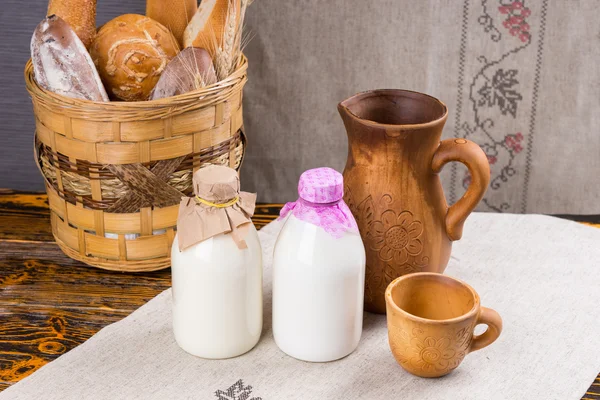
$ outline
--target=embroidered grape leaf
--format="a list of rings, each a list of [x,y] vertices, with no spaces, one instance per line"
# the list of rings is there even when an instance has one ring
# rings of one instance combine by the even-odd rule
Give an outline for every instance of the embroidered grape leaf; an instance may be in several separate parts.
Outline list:
[[[503,115],[509,114],[516,118],[518,101],[522,100],[521,94],[516,91],[514,87],[519,83],[516,77],[518,71],[514,69],[506,70],[502,69],[498,69],[492,78],[491,82],[488,80],[483,87],[479,89],[478,94],[481,96],[478,102],[479,107],[486,105],[490,107],[498,106]]]
[[[259,397],[250,398],[252,391],[252,386],[244,386],[243,381],[240,379],[234,384],[225,391],[218,390],[214,393],[218,400],[263,400]]]

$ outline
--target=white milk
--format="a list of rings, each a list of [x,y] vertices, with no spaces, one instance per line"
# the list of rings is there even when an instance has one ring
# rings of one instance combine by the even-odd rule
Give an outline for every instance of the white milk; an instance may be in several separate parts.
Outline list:
[[[363,243],[358,233],[347,232],[340,238],[333,237],[320,227],[300,220],[290,214],[276,242],[274,253],[273,278],[273,331],[275,340],[280,349],[289,355],[301,360],[316,362],[332,361],[346,356],[355,350],[359,342],[362,330],[365,265],[366,261]]]
[[[196,244],[180,253],[178,246],[178,239],[176,235],[172,248],[173,329],[176,341],[182,349],[196,356],[212,359],[230,358],[246,353],[254,347],[260,338],[262,327],[262,256],[260,243],[255,227],[250,223],[250,230],[245,238],[248,248],[243,250],[239,249],[229,234],[221,234]]]

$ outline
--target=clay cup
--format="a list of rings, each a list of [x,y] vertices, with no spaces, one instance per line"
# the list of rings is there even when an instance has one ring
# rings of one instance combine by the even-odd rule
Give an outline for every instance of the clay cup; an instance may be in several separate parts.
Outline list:
[[[458,367],[468,353],[484,348],[494,342],[500,335],[502,328],[502,319],[496,311],[480,305],[480,299],[475,290],[465,283],[449,276],[435,273],[413,273],[398,278],[391,282],[385,291],[389,345],[396,360],[406,371],[421,377],[442,377]],[[474,335],[474,328],[480,324],[487,325],[487,329],[482,335]]]

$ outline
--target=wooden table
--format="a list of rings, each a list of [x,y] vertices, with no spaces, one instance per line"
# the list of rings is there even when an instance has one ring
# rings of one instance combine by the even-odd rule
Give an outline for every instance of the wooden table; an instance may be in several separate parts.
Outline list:
[[[170,286],[170,270],[147,273],[121,273],[98,270],[72,260],[65,256],[54,243],[49,222],[49,213],[46,195],[37,193],[19,193],[0,189],[0,391],[32,373],[42,366],[82,343],[106,325],[120,320]],[[277,217],[281,204],[259,204],[253,220],[258,229]],[[600,399],[600,374],[586,393],[584,399]],[[578,218],[583,221],[600,223],[600,217]]]

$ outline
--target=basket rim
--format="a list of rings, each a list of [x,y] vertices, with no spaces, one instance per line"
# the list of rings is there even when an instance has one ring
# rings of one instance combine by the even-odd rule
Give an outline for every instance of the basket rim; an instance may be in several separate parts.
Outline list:
[[[247,80],[248,59],[242,54],[239,66],[230,76],[212,85],[183,94],[162,99],[130,102],[120,101],[100,102],[64,96],[47,90],[38,85],[34,77],[32,59],[27,60],[24,71],[24,76],[27,90],[34,100],[48,107],[58,107],[70,113],[79,113],[92,114],[96,112],[105,113],[116,113],[120,114],[129,112],[134,113],[147,112],[169,109],[168,114],[172,115],[177,108],[187,110],[191,107],[195,108],[199,104],[217,103],[221,99],[227,97],[240,85],[244,85]],[[97,118],[101,120],[105,119],[105,116]],[[97,119],[92,117],[87,119]]]

